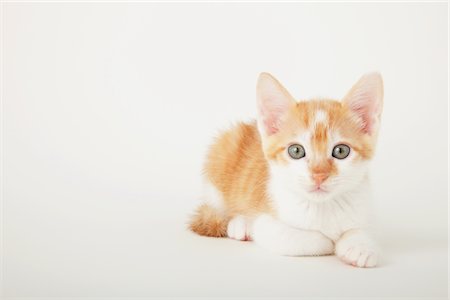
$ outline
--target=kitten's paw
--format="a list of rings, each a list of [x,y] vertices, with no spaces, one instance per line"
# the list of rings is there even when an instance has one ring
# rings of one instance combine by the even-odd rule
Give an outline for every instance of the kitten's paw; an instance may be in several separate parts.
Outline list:
[[[364,235],[354,234],[343,238],[337,242],[336,247],[336,255],[343,261],[348,264],[358,267],[367,268],[376,266],[378,259],[378,248],[371,239]]]
[[[251,223],[249,219],[243,216],[238,216],[234,217],[229,221],[227,229],[227,233],[228,237],[234,239],[242,241],[251,241]]]

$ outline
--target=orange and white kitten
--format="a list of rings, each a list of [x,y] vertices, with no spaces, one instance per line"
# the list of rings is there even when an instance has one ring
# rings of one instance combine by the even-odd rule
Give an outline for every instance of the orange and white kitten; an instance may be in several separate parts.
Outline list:
[[[364,75],[351,89],[342,101],[323,99],[297,102],[279,82],[269,74],[263,72],[259,77],[257,85],[257,123],[241,123],[221,134],[211,147],[205,165],[205,190],[204,201],[190,221],[190,229],[201,235],[216,237],[229,237],[240,241],[252,240],[259,245],[279,254],[293,256],[326,255],[335,253],[343,262],[360,267],[372,267],[376,265],[378,253],[376,245],[366,232],[369,196],[368,164],[373,156],[379,127],[383,101],[383,85],[381,77],[377,72]]]

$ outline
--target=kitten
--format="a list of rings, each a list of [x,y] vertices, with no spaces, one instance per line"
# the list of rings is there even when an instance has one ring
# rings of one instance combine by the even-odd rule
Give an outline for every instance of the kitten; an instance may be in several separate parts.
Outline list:
[[[371,73],[364,76],[354,85],[341,102],[325,99],[297,102],[279,82],[269,74],[263,72],[259,77],[257,85],[257,121],[249,124],[241,123],[222,134],[211,147],[204,167],[205,187],[204,201],[190,221],[190,229],[201,235],[216,237],[228,237],[243,241],[251,240],[275,253],[291,256],[329,255],[335,253],[343,262],[360,267],[372,267],[376,265],[378,252],[376,245],[366,232],[369,195],[368,164],[374,154],[383,102],[383,83],[379,73]]]

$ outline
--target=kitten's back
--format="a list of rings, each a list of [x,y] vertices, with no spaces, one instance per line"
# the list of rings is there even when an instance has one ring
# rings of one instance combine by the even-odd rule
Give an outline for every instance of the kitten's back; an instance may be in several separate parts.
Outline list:
[[[226,236],[226,227],[229,219],[237,215],[252,216],[264,212],[270,212],[271,208],[266,193],[268,174],[267,162],[263,155],[259,133],[256,126],[256,122],[252,123],[239,123],[221,134],[210,147],[204,168],[204,173],[207,183],[212,185],[217,191],[223,203],[222,207],[215,207],[209,204],[204,204],[199,207],[191,221],[190,228],[201,235],[216,236]],[[212,227],[217,228],[211,232],[202,227]]]

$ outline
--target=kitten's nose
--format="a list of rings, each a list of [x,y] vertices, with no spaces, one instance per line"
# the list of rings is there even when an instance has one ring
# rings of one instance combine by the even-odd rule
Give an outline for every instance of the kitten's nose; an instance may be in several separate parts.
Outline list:
[[[318,186],[324,182],[329,176],[328,174],[324,173],[313,173],[312,176],[313,180],[314,180],[316,185]]]

